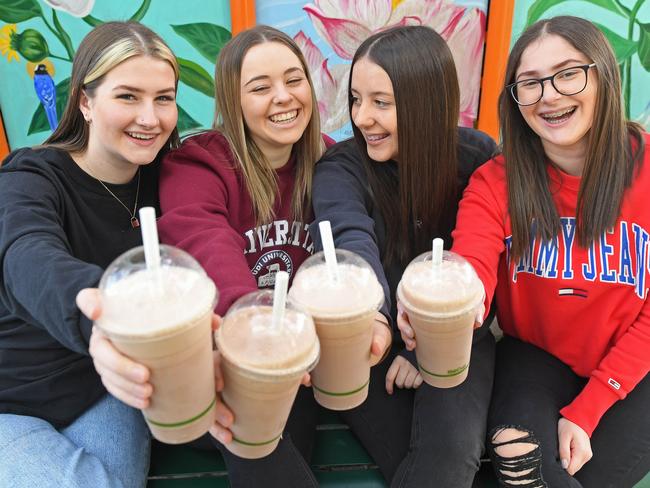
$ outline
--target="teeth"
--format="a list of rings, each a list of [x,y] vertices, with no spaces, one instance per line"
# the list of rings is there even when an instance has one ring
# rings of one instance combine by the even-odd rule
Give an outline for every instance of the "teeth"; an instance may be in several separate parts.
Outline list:
[[[152,135],[149,135],[131,132],[127,132],[128,135],[134,138],[141,140],[150,140],[154,138],[156,136]]]
[[[377,141],[382,139],[386,137],[386,135],[382,134],[380,135],[368,135],[366,136],[369,141]]]
[[[298,113],[297,109],[292,111],[281,114],[279,114],[273,115],[269,117],[272,122],[284,122],[292,120],[296,118]]]
[[[558,118],[570,113],[572,113],[575,109],[575,107],[573,107],[568,109],[554,113],[548,114],[543,114],[542,117],[546,119],[554,118]]]

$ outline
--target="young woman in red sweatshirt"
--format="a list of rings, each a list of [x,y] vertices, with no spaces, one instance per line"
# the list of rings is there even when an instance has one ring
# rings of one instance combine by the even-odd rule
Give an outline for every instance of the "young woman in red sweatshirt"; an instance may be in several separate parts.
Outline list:
[[[618,63],[604,35],[592,24],[576,17],[558,17],[538,22],[525,31],[514,46],[507,65],[506,84],[500,96],[500,119],[503,137],[503,154],[476,170],[459,206],[453,250],[467,257],[486,286],[486,307],[495,298],[498,320],[505,337],[498,343],[494,390],[488,424],[488,448],[502,486],[559,487],[631,487],[650,470],[650,380],[650,305],[648,301],[650,212],[646,201],[650,187],[650,137],[624,117]],[[411,331],[403,327],[408,339]]]

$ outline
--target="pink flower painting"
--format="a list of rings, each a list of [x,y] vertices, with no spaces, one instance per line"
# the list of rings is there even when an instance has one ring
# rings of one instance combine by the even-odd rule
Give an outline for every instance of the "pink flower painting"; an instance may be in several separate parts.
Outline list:
[[[457,6],[450,0],[315,0],[303,8],[307,13],[318,35],[330,45],[335,53],[344,60],[350,60],[360,43],[373,33],[398,25],[427,25],[436,30],[447,42],[455,59],[461,91],[461,104],[460,125],[473,126],[477,114],[486,20],[484,12],[477,8],[468,8]],[[335,130],[345,123],[347,108],[346,94],[349,64],[329,66],[321,51],[301,31],[295,38],[305,53],[312,71],[325,131]],[[345,105],[341,111],[340,103]]]

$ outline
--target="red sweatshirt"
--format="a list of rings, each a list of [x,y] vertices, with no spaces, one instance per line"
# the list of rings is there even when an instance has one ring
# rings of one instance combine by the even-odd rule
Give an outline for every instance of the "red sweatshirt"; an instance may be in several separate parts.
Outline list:
[[[579,246],[575,237],[575,215],[580,179],[548,166],[552,194],[562,222],[561,233],[551,242],[531,242],[531,252],[516,262],[510,262],[509,255],[512,237],[511,224],[507,208],[507,191],[504,161],[502,155],[478,168],[472,177],[459,207],[453,250],[466,257],[476,269],[486,289],[486,307],[496,297],[498,321],[504,333],[540,347],[570,366],[575,373],[590,380],[577,397],[560,411],[561,415],[580,426],[591,436],[602,416],[617,400],[624,398],[650,370],[650,305],[647,300],[650,275],[649,251],[650,209],[647,202],[650,189],[650,136],[645,134],[645,152],[641,168],[635,174],[633,184],[625,193],[619,218],[613,228],[602,235],[587,249]]]
[[[211,131],[187,139],[180,148],[168,154],[163,161],[160,180],[160,195],[162,215],[158,223],[161,241],[184,249],[196,258],[219,289],[219,299],[216,312],[223,315],[235,300],[248,292],[274,285],[276,271],[287,271],[291,277],[300,265],[314,250],[308,230],[308,223],[312,218],[310,209],[305,222],[290,218],[295,175],[295,157],[291,157],[288,163],[277,171],[280,197],[276,198],[274,221],[256,227],[251,198],[225,138],[219,132]]]

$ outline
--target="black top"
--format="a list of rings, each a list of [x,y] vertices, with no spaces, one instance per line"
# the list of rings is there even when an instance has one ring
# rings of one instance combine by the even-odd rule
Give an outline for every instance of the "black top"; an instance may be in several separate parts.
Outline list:
[[[318,249],[322,249],[318,228],[318,222],[330,220],[336,248],[353,251],[365,259],[373,268],[384,290],[385,302],[380,311],[394,324],[396,316],[395,291],[405,268],[416,255],[410,256],[404,262],[395,262],[385,269],[382,264],[385,250],[387,233],[384,219],[374,201],[361,155],[354,139],[348,139],[330,148],[316,165],[313,188],[313,201],[315,221],[309,228]],[[495,142],[488,135],[473,129],[459,128],[458,164],[458,194],[449,213],[441,218],[442,225],[432,237],[444,238],[445,249],[451,248],[451,233],[455,225],[455,217],[460,199],[471,175],[475,169],[493,156],[497,149]],[[380,162],[382,171],[388,171],[398,179],[398,170],[396,161]],[[394,337],[398,339],[399,333],[394,325]]]
[[[41,417],[59,428],[72,422],[104,394],[105,390],[88,354],[88,345],[92,324],[75,306],[75,297],[80,289],[97,286],[103,270],[121,253],[141,244],[140,230],[132,228],[129,213],[98,181],[81,170],[65,151],[51,148],[17,150],[8,156],[0,170],[0,258],[2,269],[0,277],[0,412]],[[142,167],[138,207],[158,205],[157,190],[158,163]],[[134,208],[138,175],[131,182],[121,185],[106,184],[127,207]]]

